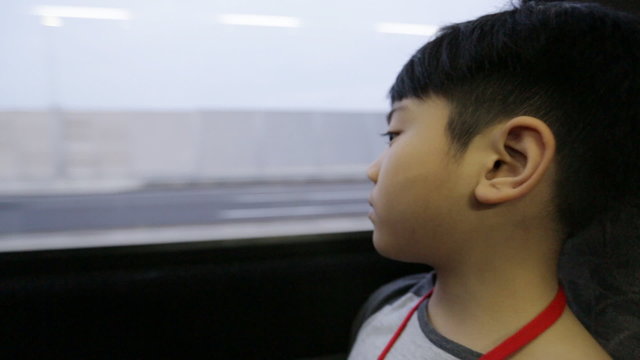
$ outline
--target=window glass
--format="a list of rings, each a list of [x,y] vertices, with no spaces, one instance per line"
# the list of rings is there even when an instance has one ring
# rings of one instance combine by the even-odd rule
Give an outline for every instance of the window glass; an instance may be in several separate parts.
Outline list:
[[[385,130],[384,115],[389,105],[386,93],[403,63],[443,25],[504,8],[504,0],[426,1],[251,0],[215,1],[99,0],[65,1],[5,0],[0,15],[0,181],[0,251],[12,251],[241,238],[289,234],[369,230],[367,197],[371,187],[365,175],[367,166],[386,145],[378,135]]]

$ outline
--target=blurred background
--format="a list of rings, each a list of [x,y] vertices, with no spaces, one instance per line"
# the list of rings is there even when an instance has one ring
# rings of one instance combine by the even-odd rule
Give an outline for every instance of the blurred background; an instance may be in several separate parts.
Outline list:
[[[251,0],[218,1],[126,0],[3,0],[0,15],[0,163],[0,251],[15,251],[207,240],[225,241],[252,236],[324,233],[370,229],[367,198],[371,188],[365,169],[387,145],[379,135],[386,130],[387,92],[403,63],[443,25],[469,19],[510,6],[506,0],[423,1]]]

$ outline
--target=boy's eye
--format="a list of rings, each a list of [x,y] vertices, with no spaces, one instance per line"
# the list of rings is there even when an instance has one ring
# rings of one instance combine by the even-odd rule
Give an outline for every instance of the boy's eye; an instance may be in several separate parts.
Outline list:
[[[395,137],[399,135],[399,133],[395,132],[388,131],[388,132],[381,134],[380,135],[384,137],[388,137],[389,141],[386,143],[390,144],[393,140]]]

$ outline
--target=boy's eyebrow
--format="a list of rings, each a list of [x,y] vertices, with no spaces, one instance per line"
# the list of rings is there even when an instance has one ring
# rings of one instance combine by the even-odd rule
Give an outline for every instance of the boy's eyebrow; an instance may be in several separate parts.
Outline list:
[[[398,110],[401,110],[405,108],[404,104],[399,106],[395,107],[387,114],[386,119],[388,125],[390,125],[393,114]]]

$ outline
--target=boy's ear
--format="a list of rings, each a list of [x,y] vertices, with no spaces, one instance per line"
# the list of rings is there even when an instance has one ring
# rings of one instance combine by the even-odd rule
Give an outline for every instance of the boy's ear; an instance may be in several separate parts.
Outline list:
[[[555,139],[551,130],[544,122],[536,118],[527,116],[521,116],[512,119],[498,126],[491,128],[485,144],[489,147],[490,158],[486,162],[483,169],[483,175],[475,189],[475,199],[481,203],[489,205],[499,204],[522,197],[532,191],[545,175],[555,155]]]

